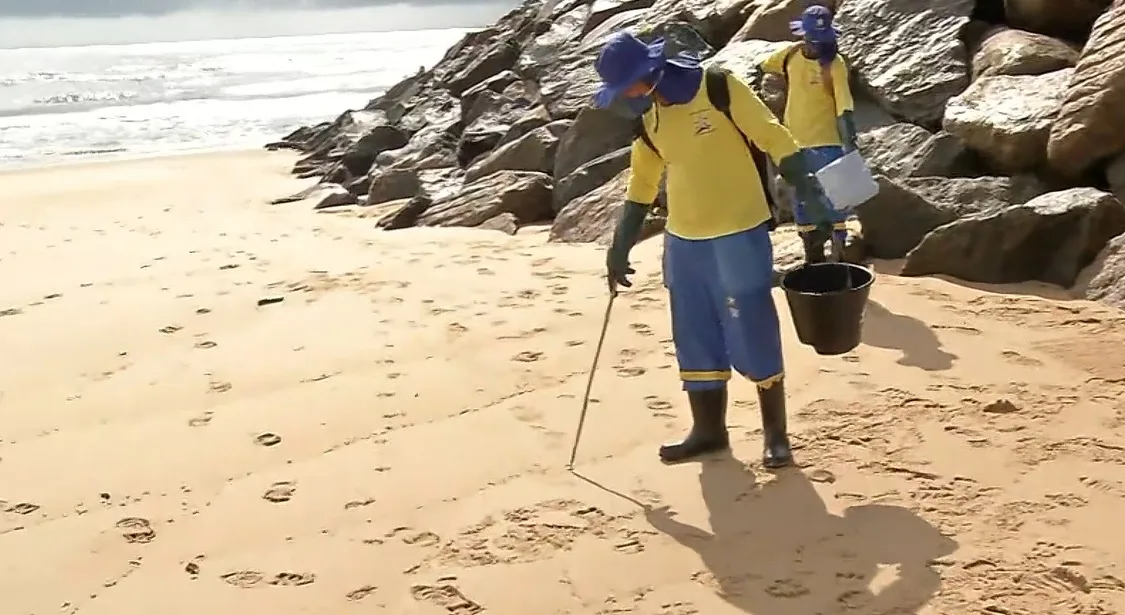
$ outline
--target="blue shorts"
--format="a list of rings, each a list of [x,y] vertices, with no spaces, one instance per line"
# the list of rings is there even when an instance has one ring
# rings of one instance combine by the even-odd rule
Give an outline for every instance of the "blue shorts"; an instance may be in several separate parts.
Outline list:
[[[845,152],[842,146],[821,146],[802,149],[810,172],[814,173],[843,156]],[[798,200],[794,208],[794,220],[800,233],[815,230],[815,225],[811,223],[804,209],[804,204]],[[846,232],[845,222],[848,216],[847,212],[842,212],[831,209],[834,227],[837,232]]]
[[[663,269],[665,286],[669,289],[673,337],[684,390],[701,390],[721,387],[730,379],[731,368],[765,387],[782,377],[783,365],[778,314],[771,293],[773,270],[772,247],[767,223],[729,236],[703,240],[688,240],[666,233]]]

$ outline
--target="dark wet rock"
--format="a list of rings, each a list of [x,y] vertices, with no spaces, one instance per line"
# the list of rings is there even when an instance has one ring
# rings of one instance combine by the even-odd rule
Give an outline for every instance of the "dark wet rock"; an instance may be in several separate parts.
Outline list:
[[[550,219],[552,214],[551,203],[552,182],[549,175],[537,172],[502,170],[464,186],[459,193],[434,204],[416,221],[419,226],[477,226],[502,213],[512,213],[521,225]]]

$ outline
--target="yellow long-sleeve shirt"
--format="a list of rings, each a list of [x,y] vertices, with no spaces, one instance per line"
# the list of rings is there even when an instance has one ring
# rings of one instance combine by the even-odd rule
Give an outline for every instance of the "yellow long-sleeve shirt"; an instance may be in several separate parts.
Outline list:
[[[826,86],[822,66],[814,59],[806,58],[800,48],[801,42],[779,49],[760,63],[762,71],[786,76],[788,80],[788,96],[783,121],[802,148],[842,144],[836,120],[843,112],[855,110],[848,79],[848,68],[842,57],[837,55],[830,67],[831,89]]]
[[[660,154],[655,152],[639,139],[634,141],[631,153],[631,176],[627,194],[628,200],[649,205],[656,199],[662,174],[667,170],[668,232],[684,239],[708,239],[732,234],[752,228],[768,220],[770,213],[762,185],[749,150],[731,122],[709,102],[704,80],[693,100],[686,104],[669,106],[655,105],[643,117],[646,130]],[[790,132],[780,124],[759,97],[744,83],[732,75],[728,75],[731,115],[741,132],[776,162],[798,152],[798,146]]]

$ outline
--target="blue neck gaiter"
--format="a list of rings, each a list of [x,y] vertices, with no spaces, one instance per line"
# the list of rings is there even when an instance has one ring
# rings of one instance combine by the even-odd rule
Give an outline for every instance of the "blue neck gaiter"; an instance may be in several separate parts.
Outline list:
[[[658,83],[655,90],[668,104],[675,105],[688,103],[695,98],[701,85],[703,72],[702,68],[685,68],[669,63],[665,68],[663,77]]]
[[[826,41],[809,41],[809,44],[812,48],[815,55],[815,58],[822,67],[826,67],[831,65],[837,55],[838,51],[837,41],[832,40]]]

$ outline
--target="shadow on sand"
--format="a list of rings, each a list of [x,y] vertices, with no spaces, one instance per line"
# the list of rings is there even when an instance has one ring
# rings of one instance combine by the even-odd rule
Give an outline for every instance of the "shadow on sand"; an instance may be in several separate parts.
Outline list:
[[[864,319],[862,342],[871,346],[901,351],[903,355],[897,362],[902,365],[916,367],[928,371],[942,371],[950,369],[958,357],[945,351],[933,330],[921,321],[909,316],[893,313],[876,301],[869,300]]]
[[[851,506],[841,517],[830,513],[807,477],[795,468],[781,472],[776,481],[764,486],[755,484],[755,474],[728,453],[703,461],[699,481],[711,524],[710,533],[678,521],[668,509],[646,507],[646,517],[653,527],[696,551],[713,577],[712,586],[728,604],[752,615],[807,615],[846,612],[855,614],[916,613],[940,589],[940,575],[929,567],[930,560],[952,553],[958,544],[905,508],[886,505]]]

